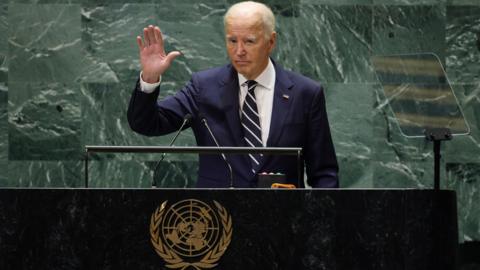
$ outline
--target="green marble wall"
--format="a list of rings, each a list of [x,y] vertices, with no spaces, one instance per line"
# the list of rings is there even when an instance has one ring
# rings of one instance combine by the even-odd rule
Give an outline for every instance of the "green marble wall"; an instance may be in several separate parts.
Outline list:
[[[178,58],[163,79],[162,96],[174,93],[188,80],[192,72],[228,62],[223,45],[222,15],[233,1],[118,0],[114,1],[75,0],[67,1],[45,0],[9,0],[0,4],[0,49],[0,186],[17,187],[83,187],[83,145],[167,145],[172,136],[149,138],[136,134],[129,129],[126,119],[127,104],[139,70],[135,37],[147,24],[159,24],[166,35],[166,50],[181,50],[184,55]],[[480,239],[480,89],[480,0],[270,0],[278,21],[278,45],[273,57],[283,65],[320,81],[326,86],[327,103],[333,136],[340,164],[341,187],[350,188],[431,188],[433,184],[432,145],[422,140],[408,139],[402,137],[390,111],[384,101],[382,91],[369,60],[372,55],[399,53],[435,52],[442,61],[471,129],[471,135],[456,138],[444,146],[442,169],[443,187],[457,190],[459,201],[460,240]],[[99,154],[94,156],[90,168],[91,187],[149,187],[153,176],[161,187],[192,187],[198,160],[194,155],[168,155],[154,176],[152,172],[160,155]],[[180,135],[177,145],[195,145],[193,134],[188,131]]]

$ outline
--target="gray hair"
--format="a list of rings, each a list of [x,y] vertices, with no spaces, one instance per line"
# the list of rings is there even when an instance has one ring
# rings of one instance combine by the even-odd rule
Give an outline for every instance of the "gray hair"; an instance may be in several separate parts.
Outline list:
[[[231,16],[237,12],[242,11],[255,9],[260,15],[263,25],[266,38],[269,39],[271,34],[275,31],[275,18],[273,13],[271,9],[266,5],[262,3],[251,1],[243,1],[245,2],[240,2],[233,5],[228,9],[224,16],[224,29],[227,25],[227,19]]]

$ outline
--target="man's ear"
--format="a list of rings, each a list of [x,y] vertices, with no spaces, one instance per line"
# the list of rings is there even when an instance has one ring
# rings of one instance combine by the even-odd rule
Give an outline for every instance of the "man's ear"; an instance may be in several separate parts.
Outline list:
[[[270,36],[270,38],[268,42],[269,42],[269,47],[270,53],[275,48],[276,42],[276,38],[277,34],[276,32],[272,32]]]

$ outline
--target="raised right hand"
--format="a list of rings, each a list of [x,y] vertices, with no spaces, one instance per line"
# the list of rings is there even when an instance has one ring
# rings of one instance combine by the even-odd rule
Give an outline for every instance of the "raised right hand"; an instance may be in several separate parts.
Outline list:
[[[148,83],[154,83],[158,82],[159,78],[169,67],[174,59],[182,53],[177,51],[173,51],[167,54],[165,52],[162,34],[158,26],[149,25],[148,27],[143,29],[144,38],[142,42],[141,36],[137,36],[137,43],[139,48],[140,60],[142,68],[142,80]]]

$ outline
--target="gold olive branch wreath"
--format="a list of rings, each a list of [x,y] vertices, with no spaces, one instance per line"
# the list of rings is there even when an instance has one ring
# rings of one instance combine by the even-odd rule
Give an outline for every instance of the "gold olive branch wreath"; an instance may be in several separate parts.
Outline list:
[[[212,268],[218,265],[217,262],[223,255],[231,241],[232,233],[233,229],[231,216],[228,213],[225,208],[216,201],[214,201],[215,206],[216,206],[222,222],[223,229],[221,238],[215,247],[206,254],[200,261],[191,263],[185,261],[163,243],[159,234],[159,229],[166,207],[168,201],[164,201],[151,216],[150,228],[151,242],[157,254],[167,263],[165,266],[172,269],[180,268],[183,270],[191,266],[192,267],[198,270],[205,268]]]

